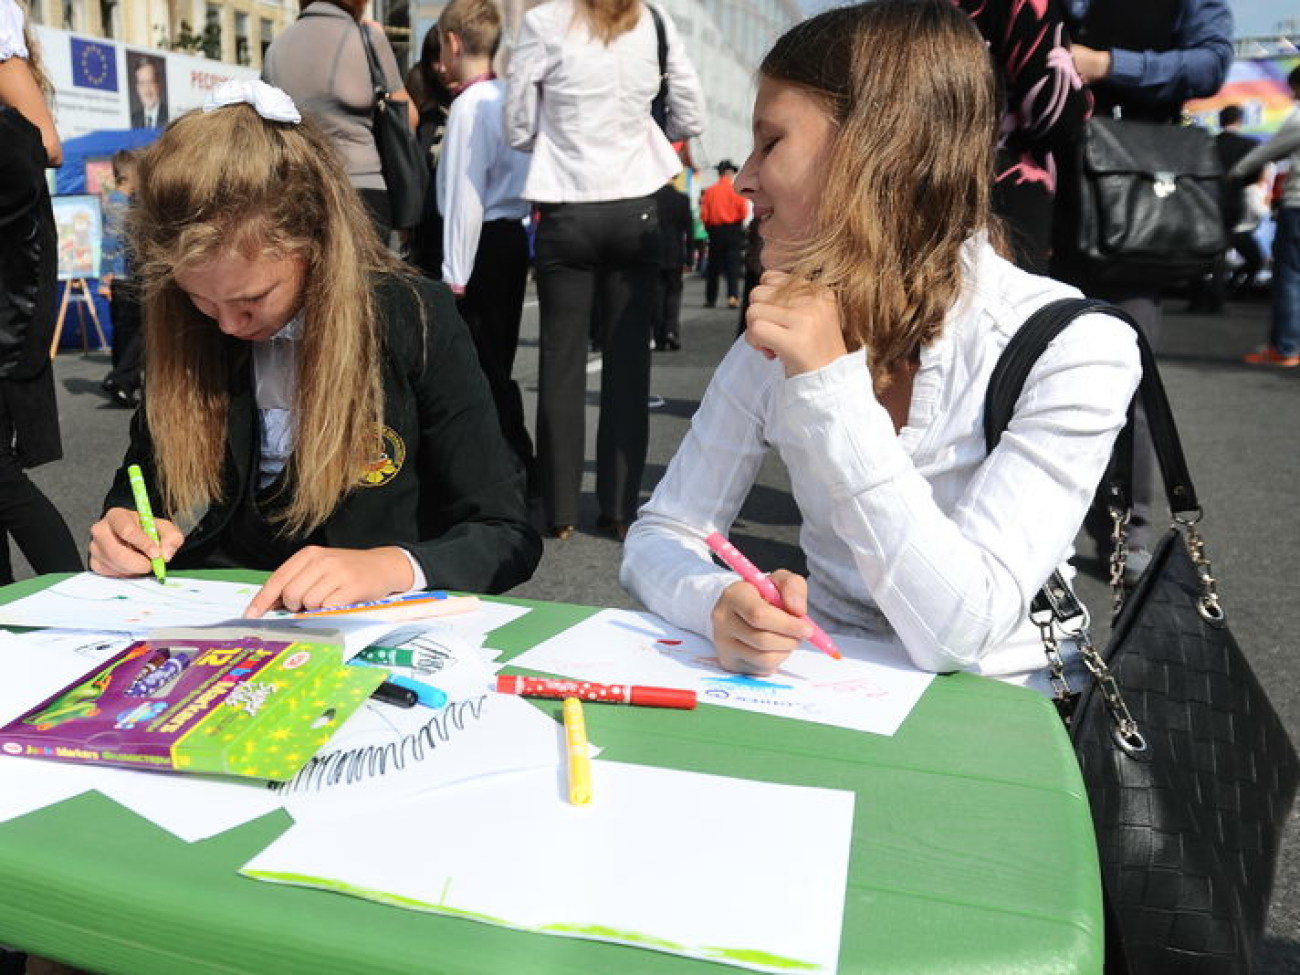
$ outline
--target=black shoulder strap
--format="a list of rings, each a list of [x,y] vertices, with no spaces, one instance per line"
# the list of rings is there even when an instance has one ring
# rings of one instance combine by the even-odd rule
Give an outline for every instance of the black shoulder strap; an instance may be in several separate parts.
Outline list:
[[[661,15],[653,4],[646,4],[654,21],[657,41],[657,52],[661,83],[661,95],[667,82],[667,55],[668,49],[665,26]]]
[[[373,87],[377,101],[382,101],[388,97],[389,93],[388,86],[372,42],[367,26],[363,22],[358,22],[358,27],[366,53]]]
[[[1012,337],[991,374],[985,400],[984,431],[987,451],[992,452],[1011,420],[1028,374],[1049,343],[1077,318],[1090,312],[1102,312],[1127,322],[1132,327],[1139,346],[1143,374],[1139,392],[1157,455],[1171,513],[1197,512],[1198,503],[1169,403],[1150,346],[1135,322],[1126,312],[1105,302],[1083,298],[1055,300],[1036,311]],[[1110,504],[1127,510],[1131,484],[1133,407],[1130,403],[1129,420],[1114,451],[1104,482]]]

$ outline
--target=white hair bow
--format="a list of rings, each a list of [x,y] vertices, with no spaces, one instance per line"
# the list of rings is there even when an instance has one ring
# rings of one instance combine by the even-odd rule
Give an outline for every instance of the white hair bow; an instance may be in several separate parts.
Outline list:
[[[262,118],[271,121],[295,124],[301,122],[301,116],[292,99],[287,93],[260,80],[229,80],[221,83],[209,92],[202,110],[209,112],[225,106],[243,103],[251,104]]]

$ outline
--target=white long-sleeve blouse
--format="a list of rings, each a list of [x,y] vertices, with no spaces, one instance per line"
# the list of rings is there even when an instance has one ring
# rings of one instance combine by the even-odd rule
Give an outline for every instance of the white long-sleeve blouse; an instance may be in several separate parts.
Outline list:
[[[711,531],[729,532],[770,447],[783,459],[802,518],[799,540],[807,561],[810,616],[831,632],[864,635],[896,634],[918,668],[933,671],[967,670],[1024,683],[1046,665],[1041,642],[1027,616],[1030,600],[1054,568],[1064,565],[1142,371],[1130,326],[1111,316],[1093,313],[1080,318],[1048,348],[1031,372],[1008,429],[994,452],[986,455],[982,433],[983,403],[990,373],[1010,337],[1035,309],[1078,291],[1053,280],[1028,274],[999,257],[983,238],[974,238],[963,248],[964,286],[939,338],[922,350],[906,425],[898,432],[873,393],[865,352],[850,353],[820,370],[786,379],[783,366],[738,340],[718,368],[677,454],[627,537],[620,580],[648,608],[683,627],[711,637],[711,612],[722,591],[739,577],[713,564],[704,540]]]
[[[531,201],[547,203],[611,201],[649,196],[681,170],[681,162],[649,111],[661,83],[655,22],[643,4],[639,23],[607,45],[591,34],[584,21],[576,17],[573,0],[551,0],[527,11],[508,69],[506,132],[510,145],[533,154],[524,196]],[[667,44],[668,104],[674,138],[686,138],[704,131],[706,98],[671,17],[661,10]]]

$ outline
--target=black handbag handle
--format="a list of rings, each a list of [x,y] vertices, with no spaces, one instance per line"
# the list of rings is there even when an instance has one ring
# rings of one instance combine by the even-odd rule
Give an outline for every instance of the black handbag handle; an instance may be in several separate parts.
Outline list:
[[[661,128],[665,128],[667,121],[668,71],[667,65],[668,47],[665,27],[661,14],[653,4],[646,3],[646,7],[654,21],[660,82],[658,91],[652,102],[652,115]]]
[[[1140,353],[1142,375],[1139,392],[1156,452],[1171,514],[1199,516],[1199,505],[1169,402],[1150,345],[1129,313],[1100,300],[1069,298],[1051,302],[1034,312],[1007,344],[990,378],[985,401],[984,430],[987,451],[993,451],[1014,414],[1015,406],[1030,370],[1052,340],[1078,317],[1098,311],[1119,318],[1132,326]],[[1127,511],[1131,492],[1133,406],[1130,402],[1128,420],[1115,447],[1103,484],[1111,506]]]

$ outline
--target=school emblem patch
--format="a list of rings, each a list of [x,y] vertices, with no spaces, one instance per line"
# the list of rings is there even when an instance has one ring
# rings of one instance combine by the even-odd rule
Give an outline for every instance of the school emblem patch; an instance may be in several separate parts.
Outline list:
[[[389,426],[382,426],[375,458],[370,462],[362,473],[359,483],[361,487],[378,487],[387,483],[397,476],[405,461],[406,448],[401,438]]]

